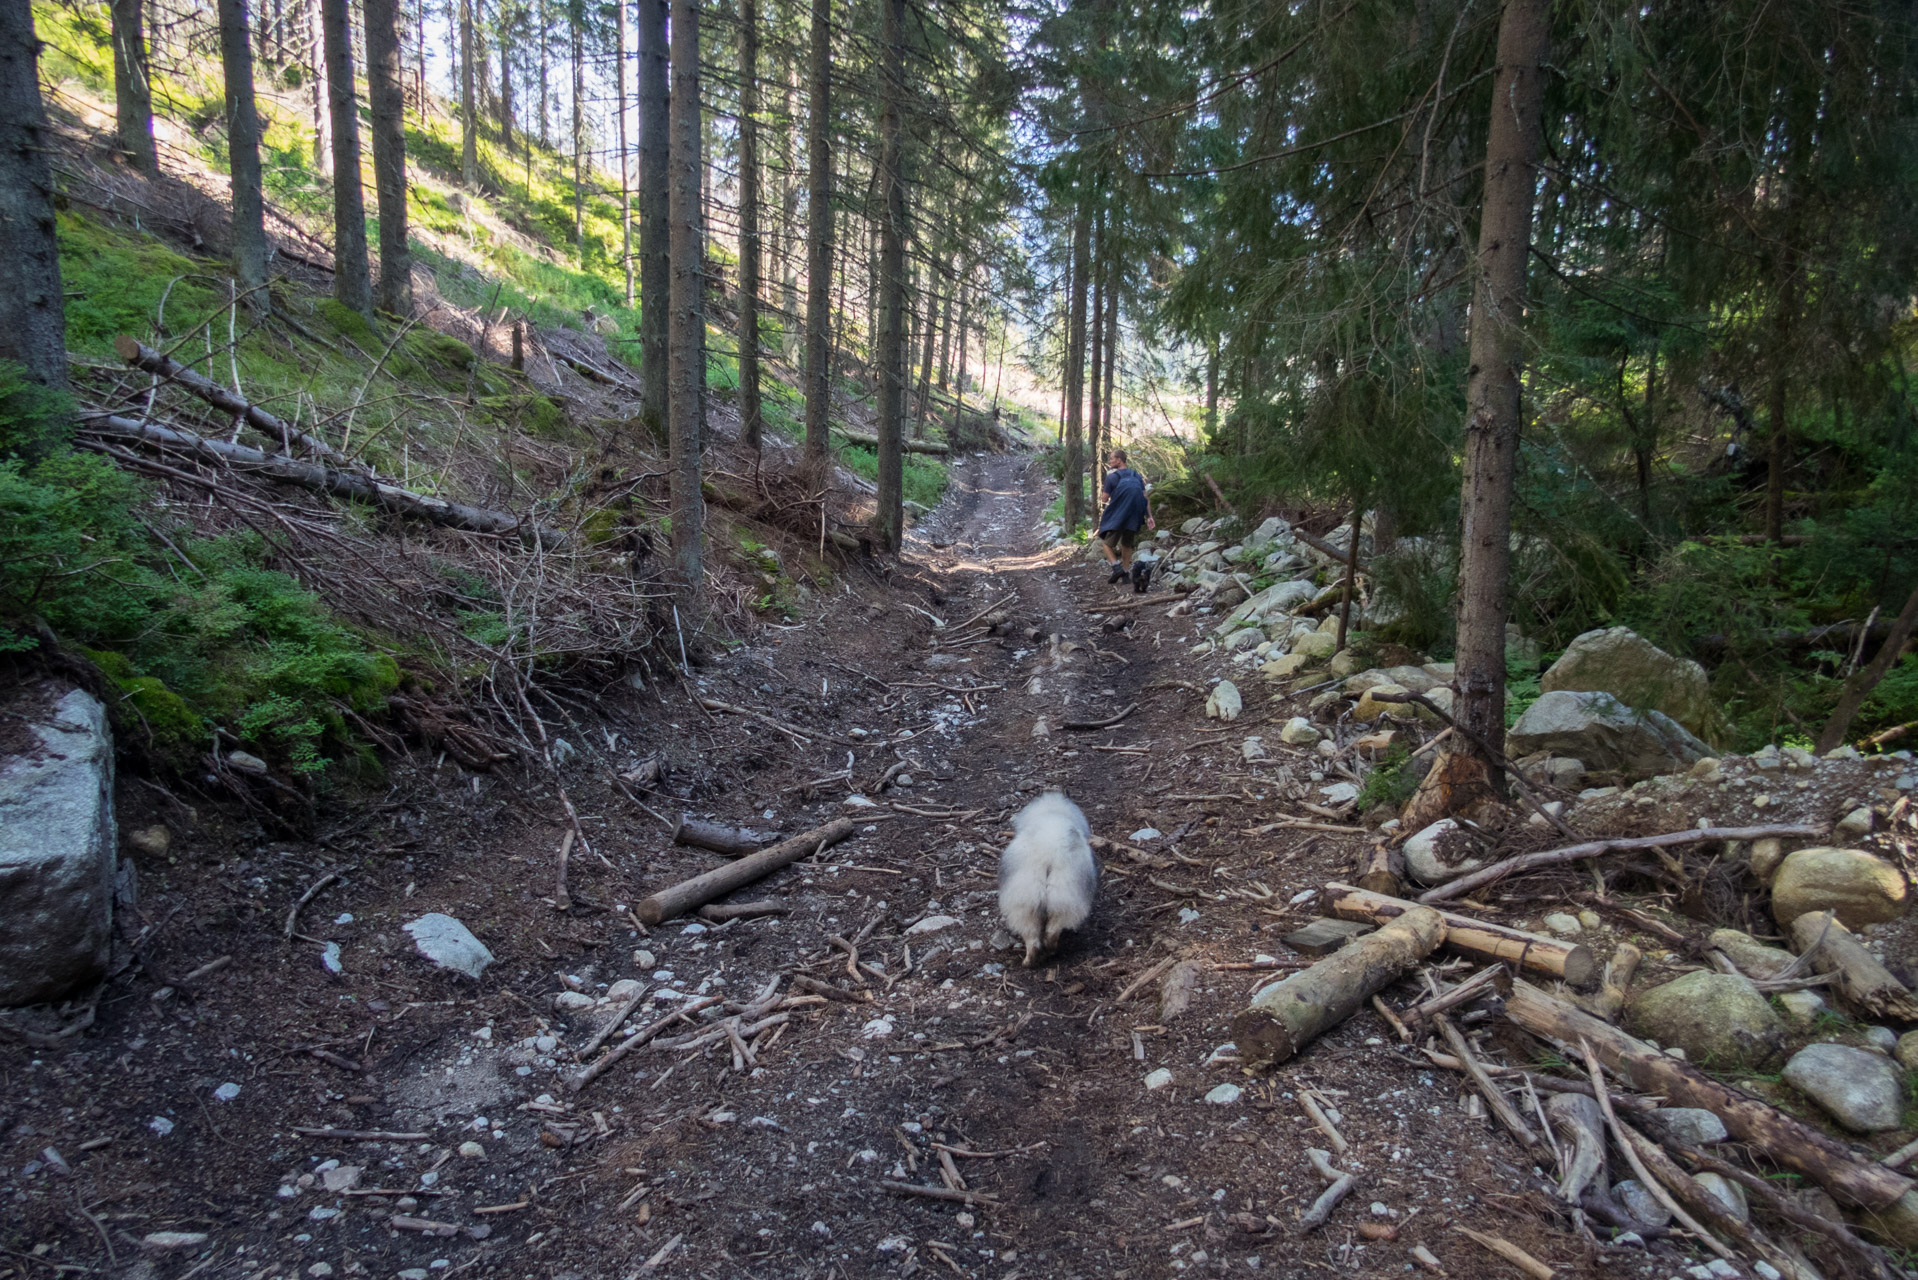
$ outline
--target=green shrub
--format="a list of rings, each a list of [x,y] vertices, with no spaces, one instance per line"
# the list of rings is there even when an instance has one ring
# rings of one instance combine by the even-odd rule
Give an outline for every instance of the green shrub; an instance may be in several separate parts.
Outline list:
[[[1397,742],[1389,749],[1387,754],[1366,778],[1357,800],[1358,810],[1363,813],[1379,806],[1387,806],[1395,810],[1403,806],[1416,790],[1420,778],[1411,766],[1411,750],[1404,742]]]
[[[20,366],[0,360],[0,459],[14,459],[29,463],[43,459],[64,446],[72,432],[72,405],[68,397],[31,380]]]

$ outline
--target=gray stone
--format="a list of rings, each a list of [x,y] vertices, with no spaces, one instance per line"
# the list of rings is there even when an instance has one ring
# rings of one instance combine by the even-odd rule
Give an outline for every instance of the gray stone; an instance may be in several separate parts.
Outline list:
[[[1775,976],[1795,961],[1796,957],[1783,949],[1764,945],[1742,931],[1731,929],[1717,929],[1710,935],[1711,946],[1724,953],[1743,974],[1756,980],[1765,980]]]
[[[1300,672],[1311,660],[1305,655],[1294,653],[1288,653],[1263,663],[1260,667],[1261,674],[1272,679],[1288,679]]]
[[[1254,648],[1259,645],[1266,642],[1263,632],[1255,627],[1246,627],[1227,635],[1223,647],[1227,653],[1235,653]]]
[[[1543,920],[1543,926],[1547,932],[1560,937],[1568,938],[1577,936],[1583,932],[1583,926],[1578,917],[1567,913],[1560,912],[1546,915]]]
[[[1540,680],[1542,691],[1604,692],[1630,707],[1661,712],[1697,735],[1708,731],[1714,714],[1705,671],[1698,662],[1673,657],[1623,626],[1590,631],[1576,637]]]
[[[1869,807],[1858,806],[1846,813],[1835,825],[1832,832],[1833,838],[1840,840],[1860,840],[1870,834],[1873,826],[1873,813]]]
[[[1749,863],[1754,877],[1763,885],[1769,886],[1786,855],[1785,841],[1781,838],[1770,837],[1757,840],[1752,843],[1749,856]]]
[[[1903,915],[1906,904],[1906,883],[1903,874],[1891,864],[1866,851],[1828,847],[1816,847],[1797,850],[1784,859],[1771,883],[1773,916],[1786,927],[1804,913],[1834,909],[1840,921],[1853,931],[1872,923],[1894,920]]]
[[[1783,1080],[1806,1095],[1844,1127],[1860,1134],[1898,1128],[1902,1109],[1902,1082],[1899,1070],[1883,1055],[1847,1045],[1820,1043],[1803,1048],[1784,1066]]]
[[[1729,1135],[1723,1121],[1714,1113],[1706,1109],[1679,1107],[1662,1107],[1643,1114],[1644,1122],[1660,1131],[1666,1138],[1687,1146],[1700,1147],[1726,1141]]]
[[[1909,1070],[1918,1070],[1918,1030],[1900,1036],[1893,1051],[1893,1055],[1900,1065]]]
[[[477,979],[496,957],[461,922],[451,916],[436,912],[427,914],[401,927],[413,937],[420,954],[437,965]]]
[[[1709,747],[1661,712],[1634,710],[1607,693],[1558,690],[1544,694],[1527,709],[1507,735],[1507,753],[1518,756],[1540,752],[1582,760],[1589,770],[1635,779],[1679,771],[1709,754]]]
[[[1694,1180],[1703,1190],[1723,1207],[1724,1211],[1740,1222],[1749,1220],[1749,1209],[1743,1187],[1714,1172],[1704,1172],[1694,1175]]]
[[[1242,697],[1234,684],[1230,681],[1221,680],[1209,694],[1205,707],[1207,717],[1230,721],[1237,719],[1243,708]]]
[[[1450,880],[1485,865],[1482,857],[1476,856],[1480,850],[1479,842],[1454,819],[1445,818],[1426,827],[1407,839],[1402,849],[1408,874],[1420,883],[1434,885]]]
[[[1828,1007],[1825,1001],[1817,992],[1809,990],[1779,992],[1775,999],[1788,1025],[1799,1032],[1809,1030]],[[1918,1061],[1916,1054],[1913,1061]]]
[[[0,754],[0,1007],[54,1001],[102,975],[109,957],[118,832],[113,811],[113,752],[104,706],[87,692],[42,680],[18,689],[0,701],[0,730],[16,747]]]
[[[1290,746],[1310,747],[1320,741],[1322,734],[1309,720],[1302,716],[1294,716],[1285,722],[1279,732],[1280,741]]]
[[[1782,1027],[1774,1010],[1748,978],[1699,970],[1636,994],[1628,1008],[1629,1025],[1638,1036],[1683,1049],[1688,1058],[1708,1067],[1727,1067],[1745,1063],[1763,1065],[1783,1051]]]
[[[1899,1035],[1890,1028],[1882,1026],[1870,1026],[1865,1029],[1864,1035],[1869,1045],[1890,1054],[1896,1049],[1899,1041]]]
[[[1337,651],[1337,637],[1333,634],[1324,632],[1314,631],[1298,637],[1293,642],[1290,652],[1302,655],[1312,660],[1322,660],[1331,658]]]
[[[1612,1189],[1614,1195],[1632,1217],[1648,1228],[1662,1228],[1671,1221],[1671,1214],[1657,1198],[1636,1179],[1624,1179],[1614,1185]]]

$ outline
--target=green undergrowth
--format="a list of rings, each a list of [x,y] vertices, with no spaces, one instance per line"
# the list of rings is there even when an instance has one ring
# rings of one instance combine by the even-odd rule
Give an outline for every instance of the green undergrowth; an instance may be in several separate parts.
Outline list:
[[[0,395],[0,653],[35,649],[41,629],[50,629],[65,647],[82,650],[122,694],[114,715],[123,732],[156,759],[178,769],[211,746],[216,728],[268,760],[299,773],[319,773],[358,742],[347,716],[378,710],[400,679],[399,665],[376,638],[343,623],[295,579],[271,567],[265,543],[251,533],[204,537],[152,499],[146,485],[97,456],[40,445],[56,433],[43,419],[52,402]],[[0,388],[20,383],[17,375],[0,369]]]
[[[922,504],[928,508],[938,505],[949,479],[948,467],[931,456],[906,452],[902,460],[902,492],[905,500]],[[871,482],[877,483],[878,465],[876,450],[868,446],[852,443],[835,433],[834,442],[841,463],[854,473]]]

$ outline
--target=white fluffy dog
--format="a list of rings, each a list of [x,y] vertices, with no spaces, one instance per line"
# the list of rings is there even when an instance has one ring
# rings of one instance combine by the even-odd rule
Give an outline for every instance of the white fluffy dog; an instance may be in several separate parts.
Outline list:
[[[1026,806],[1013,820],[1015,835],[1002,854],[999,870],[999,903],[1001,916],[1008,928],[1026,943],[1026,966],[1055,950],[1064,931],[1080,927],[1090,915],[1098,884],[1098,870],[1089,843],[1090,829],[1082,810],[1061,792],[1049,791]]]

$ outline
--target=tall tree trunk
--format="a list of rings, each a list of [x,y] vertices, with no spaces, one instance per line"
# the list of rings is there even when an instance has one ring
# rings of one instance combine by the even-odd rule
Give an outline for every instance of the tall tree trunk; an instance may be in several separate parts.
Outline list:
[[[701,199],[700,0],[671,0],[670,224],[671,235],[669,460],[670,464],[671,541],[683,606],[697,619],[703,615],[703,502],[700,465],[704,420],[704,244]]]
[[[416,58],[413,77],[414,83],[415,105],[423,129],[430,113],[426,81],[426,0],[413,0],[414,6],[413,12],[416,40]]]
[[[1118,357],[1119,325],[1119,301],[1121,294],[1123,274],[1123,264],[1118,253],[1110,251],[1107,271],[1105,388],[1102,400],[1101,448],[1098,456],[1102,459],[1114,446],[1112,426]]]
[[[1508,616],[1511,519],[1520,424],[1526,272],[1541,133],[1545,59],[1549,40],[1549,0],[1508,0],[1501,15],[1488,140],[1476,283],[1471,319],[1457,649],[1458,724],[1495,750],[1504,743],[1505,629]],[[1475,762],[1490,778],[1488,761]]]
[[[517,10],[501,4],[498,23],[499,83],[498,115],[501,151],[509,156],[513,145],[514,119],[514,107],[511,50],[520,16]]]
[[[1095,479],[1103,474],[1105,454],[1100,449],[1100,431],[1103,409],[1104,372],[1103,351],[1105,331],[1104,314],[1108,269],[1105,259],[1105,215],[1102,209],[1095,221],[1092,247],[1093,281],[1089,335],[1090,353],[1089,413],[1087,438],[1091,457],[1090,470]],[[1095,483],[1093,501],[1099,503],[1100,486]]]
[[[540,0],[539,15],[539,39],[538,70],[540,114],[538,133],[541,148],[550,148],[551,88],[550,83],[550,53],[549,44],[551,17],[547,0]],[[638,0],[643,5],[651,0]]]
[[[1204,396],[1204,414],[1205,434],[1208,442],[1217,434],[1219,419],[1220,339],[1215,333],[1208,344]]]
[[[1083,517],[1084,489],[1083,427],[1089,261],[1090,220],[1082,205],[1074,214],[1065,380],[1066,407],[1064,461],[1062,478],[1064,529],[1068,537],[1076,533]]]
[[[618,160],[622,239],[621,255],[624,279],[626,308],[631,309],[636,299],[631,237],[631,170],[628,137],[627,61],[629,48],[629,0],[617,0],[616,97]]]
[[[153,130],[149,58],[144,26],[144,0],[111,0],[109,10],[113,51],[117,146],[135,167],[149,173],[157,173],[157,153]]]
[[[6,246],[0,254],[0,358],[21,364],[31,379],[55,389],[67,386],[63,298],[56,238],[50,135],[39,88],[37,57],[41,46],[34,29],[31,5],[25,0],[0,1],[0,243]]]
[[[473,0],[459,0],[459,89],[460,95],[462,184],[469,191],[477,190],[478,178],[477,136],[478,126],[473,67],[474,47]]]
[[[264,222],[259,145],[260,132],[254,92],[252,47],[248,35],[246,0],[218,0],[217,9],[223,67],[231,191],[231,254],[236,283],[247,293],[247,303],[257,314],[270,311],[270,300],[265,287],[267,276],[267,245]]]
[[[825,475],[829,437],[831,376],[831,299],[833,270],[831,116],[831,0],[812,0],[810,25],[808,131],[807,303],[804,372],[805,420],[804,467],[815,483]]]
[[[309,20],[309,62],[311,71],[312,105],[314,128],[314,168],[320,176],[330,178],[334,172],[331,105],[324,33],[323,0],[307,0]]]
[[[800,59],[793,54],[794,44],[789,38],[780,40],[782,67],[783,110],[782,157],[784,171],[781,182],[781,295],[783,352],[790,361],[803,350],[803,327],[799,311],[799,278],[805,259],[800,217],[801,130],[799,124],[799,97]],[[796,27],[797,0],[787,0],[781,7],[780,31],[791,33]]]
[[[949,430],[949,437],[956,440],[960,426],[960,417],[967,387],[968,346],[970,295],[968,271],[960,276],[956,284],[959,297],[959,314],[957,324],[957,367],[954,380],[952,421]]]
[[[1781,543],[1783,536],[1786,473],[1789,459],[1789,426],[1788,405],[1790,382],[1800,375],[1793,361],[1794,315],[1796,304],[1796,258],[1788,248],[1785,252],[1774,326],[1775,330],[1769,396],[1769,431],[1766,498],[1764,510],[1765,538],[1773,544]]]
[[[584,107],[585,90],[584,69],[584,37],[585,15],[581,0],[574,0],[569,6],[569,24],[571,36],[572,104],[572,143],[574,202],[574,240],[583,267],[585,252],[583,233],[583,209],[585,196],[586,160],[586,137]]]
[[[921,369],[916,399],[914,439],[922,438],[930,404],[931,377],[934,363],[939,303],[938,290],[939,264],[929,257],[925,265],[920,308],[924,325]]]
[[[641,407],[642,417],[657,439],[667,432],[669,411],[669,330],[671,275],[669,247],[669,129],[667,28],[668,0],[637,0],[637,35],[639,112],[640,262]]]
[[[905,241],[908,230],[903,130],[904,70],[904,0],[881,0],[882,113],[880,122],[883,217],[881,224],[879,324],[876,355],[879,369],[877,408],[877,506],[883,545],[896,552],[903,544],[903,424],[907,375],[904,325]]]
[[[1650,492],[1652,463],[1657,443],[1656,395],[1659,355],[1658,347],[1654,347],[1648,360],[1644,401],[1639,419],[1633,424],[1633,449],[1640,521],[1649,523],[1651,516]]]
[[[399,0],[362,0],[368,63],[367,74],[377,206],[380,225],[380,269],[376,302],[380,309],[396,316],[410,317],[413,301],[408,225],[404,96],[398,28]]]
[[[756,0],[739,0],[738,18],[739,98],[738,143],[739,225],[738,386],[743,442],[757,453],[761,446],[762,420],[759,353],[759,298],[762,252],[760,225],[758,26]]]
[[[1914,588],[1878,652],[1869,664],[1846,681],[1834,712],[1821,731],[1814,750],[1822,754],[1842,745],[1853,720],[1866,699],[1897,661],[1918,624],[1918,588]]]
[[[343,305],[374,320],[361,171],[361,153],[349,21],[349,0],[321,0],[334,164],[334,297]]]

